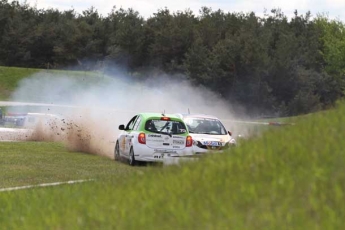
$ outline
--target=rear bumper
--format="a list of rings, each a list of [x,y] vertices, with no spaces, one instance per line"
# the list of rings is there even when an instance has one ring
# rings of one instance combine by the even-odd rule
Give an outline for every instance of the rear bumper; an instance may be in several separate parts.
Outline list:
[[[192,156],[194,155],[192,146],[187,148],[187,147],[182,150],[177,150],[157,149],[153,149],[148,147],[144,145],[139,145],[134,147],[134,152],[135,160],[139,161],[152,162],[163,162],[168,160],[172,160],[178,158]]]

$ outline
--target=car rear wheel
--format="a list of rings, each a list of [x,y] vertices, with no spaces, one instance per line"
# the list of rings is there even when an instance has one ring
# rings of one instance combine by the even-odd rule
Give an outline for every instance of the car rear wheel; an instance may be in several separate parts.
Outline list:
[[[114,157],[115,161],[119,161],[120,159],[120,155],[119,144],[117,141],[115,146],[114,153]]]
[[[130,150],[129,157],[129,162],[128,160],[129,165],[134,166],[137,164],[137,161],[135,160],[133,146]]]

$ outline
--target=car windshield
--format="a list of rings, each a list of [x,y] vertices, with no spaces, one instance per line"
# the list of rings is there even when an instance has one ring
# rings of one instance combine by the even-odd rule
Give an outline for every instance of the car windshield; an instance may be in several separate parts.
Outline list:
[[[149,119],[151,120],[147,120],[145,124],[145,130],[156,133],[171,134],[183,134],[187,132],[187,131],[186,127],[184,123],[180,121],[174,121],[170,120],[168,121],[157,119]]]
[[[226,135],[227,133],[225,128],[222,123],[218,119],[202,118],[185,118],[184,120],[188,128],[190,133],[203,134],[222,135]]]

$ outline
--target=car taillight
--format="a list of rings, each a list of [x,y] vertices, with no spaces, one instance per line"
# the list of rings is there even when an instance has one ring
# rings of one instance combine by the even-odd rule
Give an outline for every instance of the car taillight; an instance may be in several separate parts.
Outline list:
[[[170,120],[170,117],[161,117],[161,120],[168,121]]]
[[[186,141],[186,147],[191,147],[193,143],[192,137],[191,136],[187,136]]]
[[[140,133],[138,136],[138,142],[141,144],[146,144],[146,138],[145,133]]]

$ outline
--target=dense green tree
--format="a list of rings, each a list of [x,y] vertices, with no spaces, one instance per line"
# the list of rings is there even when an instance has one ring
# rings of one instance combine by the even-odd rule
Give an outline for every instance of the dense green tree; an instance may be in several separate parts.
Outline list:
[[[202,39],[204,44],[207,48],[212,49],[219,41],[224,39],[225,37],[226,32],[225,15],[223,11],[222,10],[212,11],[212,9],[207,7],[202,7],[200,11],[199,22],[196,29],[199,35]]]
[[[146,54],[144,26],[144,19],[140,16],[138,12],[131,9],[125,10],[121,8],[117,10],[114,8],[109,16],[112,27],[113,28],[108,46],[108,58],[109,58],[115,61],[117,65],[124,65],[132,71],[136,69],[137,67],[141,67],[148,55]]]
[[[208,7],[201,7],[199,17],[189,10],[173,12],[166,8],[159,10],[149,18],[145,19],[132,9],[113,8],[105,18],[93,6],[79,14],[73,10],[61,11],[54,9],[40,10],[25,3],[21,4],[17,1],[0,0],[0,65],[42,68],[69,68],[87,70],[96,70],[102,67],[111,68],[124,68],[129,73],[144,79],[153,75],[157,77],[168,74],[173,78],[184,75],[195,85],[201,85],[216,92],[230,103],[235,102],[245,106],[251,114],[254,111],[260,114],[293,115],[315,111],[332,106],[336,100],[344,96],[345,82],[345,24],[337,20],[329,20],[325,15],[319,15],[313,20],[310,12],[300,16],[297,10],[289,20],[280,9],[273,9],[260,18],[252,12],[225,13],[221,10],[213,10]]]
[[[147,25],[148,29],[147,36],[149,36],[151,40],[151,44],[149,46],[149,51],[152,65],[163,68],[166,72],[182,71],[183,67],[183,60],[187,51],[191,46],[193,39],[193,27],[196,20],[191,11],[179,12],[173,14],[172,15],[168,9],[160,10],[147,20]]]
[[[203,85],[207,85],[212,79],[210,75],[210,68],[209,70],[210,62],[210,57],[211,53],[208,49],[203,43],[201,39],[202,38],[197,38],[193,44],[191,46],[186,54],[184,64],[186,72],[190,79],[196,83],[202,84]]]
[[[321,99],[326,105],[333,104],[339,97],[343,97],[345,88],[345,25],[343,22],[336,20],[330,20],[323,15],[319,15],[315,20],[316,25],[320,31],[319,41],[323,44],[320,48],[320,53],[322,56],[323,63],[323,67],[318,71],[325,71],[327,74],[324,80],[323,84],[320,84],[318,89],[322,95]]]
[[[95,8],[91,7],[83,12],[77,19],[77,27],[79,32],[79,36],[77,39],[77,44],[76,44],[78,48],[77,53],[78,63],[84,67],[84,69],[94,69],[97,64],[102,61],[104,56],[106,53],[106,46],[108,39],[106,35],[107,32],[105,28],[106,24],[104,23],[104,19],[100,16]]]
[[[31,7],[27,4],[19,4],[18,2],[14,1],[10,4],[3,1],[1,5],[4,14],[1,13],[2,29],[2,35],[0,40],[1,42],[0,46],[2,47],[0,55],[3,63],[6,65],[20,66],[20,62],[22,66],[28,66],[28,63],[31,59],[31,53],[29,48],[34,41],[34,33],[36,28],[37,20],[37,10]]]

